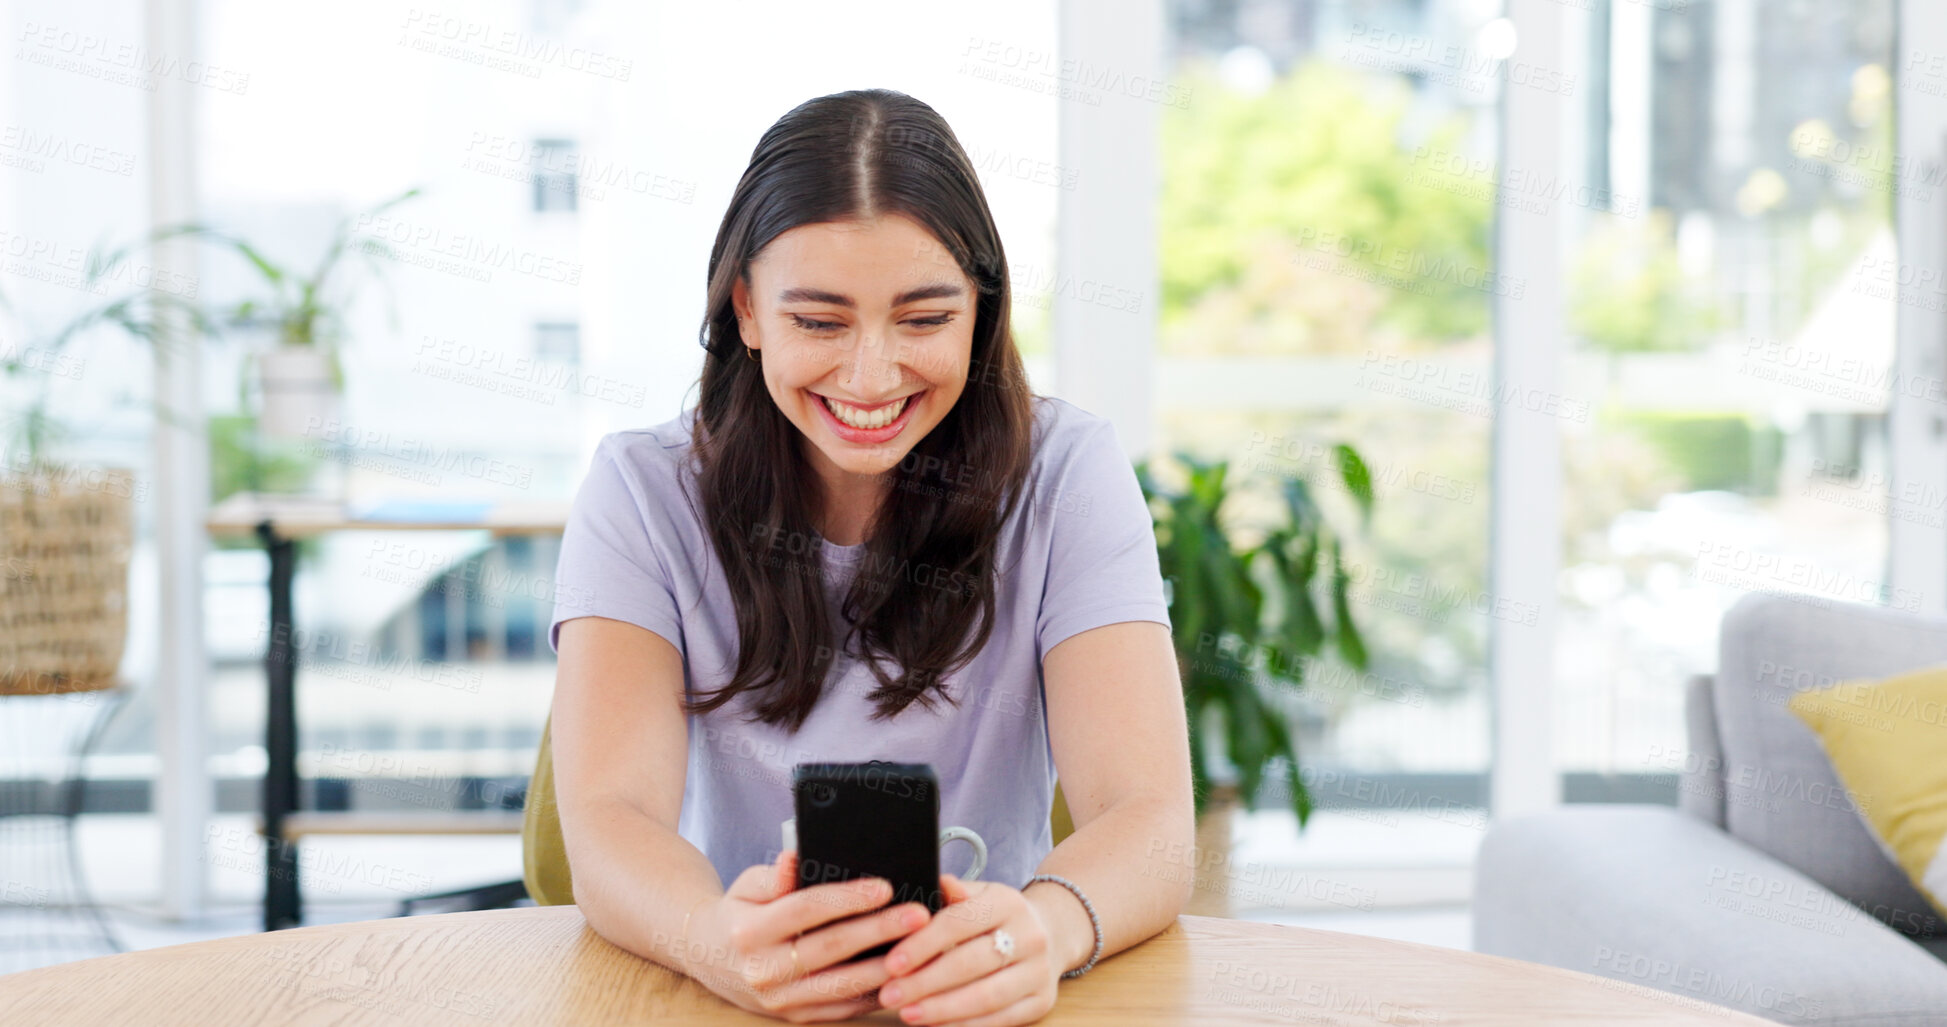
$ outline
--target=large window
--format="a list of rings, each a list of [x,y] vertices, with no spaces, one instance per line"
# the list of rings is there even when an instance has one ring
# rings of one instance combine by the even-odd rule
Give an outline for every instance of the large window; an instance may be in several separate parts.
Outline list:
[[[1835,0],[1819,3],[1604,4],[1566,18],[1568,48],[1592,73],[1585,102],[1564,109],[1564,181],[1545,190],[1510,176],[1501,201],[1508,217],[1533,207],[1560,221],[1570,240],[1562,285],[1570,337],[1565,378],[1591,415],[1561,422],[1565,469],[1555,705],[1558,761],[1565,770],[1625,775],[1674,771],[1682,763],[1682,678],[1716,667],[1716,623],[1745,592],[1784,592],[1816,604],[1864,602],[1917,610],[1919,596],[1891,588],[1886,574],[1889,517],[1943,527],[1940,497],[1892,493],[1885,423],[1894,365],[1896,251],[1891,212],[1899,189],[1927,187],[1901,173],[1893,152],[1894,4],[1889,0]]]
[[[1324,807],[1435,795],[1483,801],[1490,755],[1490,638],[1536,624],[1545,604],[1555,608],[1552,746],[1568,800],[1671,800],[1683,751],[1682,682],[1716,665],[1716,623],[1733,600],[1753,590],[1918,609],[1920,593],[1890,582],[1888,521],[1943,527],[1940,490],[1897,486],[1887,428],[1900,302],[1919,302],[1894,244],[1895,198],[1939,185],[1893,147],[1893,0],[1823,3],[1595,2],[1562,5],[1556,45],[1526,44],[1498,2],[1377,0],[1249,5],[1177,0],[1169,5],[1174,70],[1194,102],[1162,113],[1160,446],[1230,460],[1232,474],[1264,493],[1301,478],[1346,514],[1332,443],[1351,442],[1370,464],[1377,511],[1357,544],[1353,611],[1371,643],[1369,674],[1321,662],[1291,712]],[[1540,397],[1562,448],[1558,593],[1492,592],[1488,509],[1524,497],[1493,494],[1492,427],[1526,385],[1496,377],[1497,321],[1539,295],[1561,305],[1560,382]],[[1541,97],[1554,107],[1560,158],[1534,167],[1503,159],[1500,115],[1508,99]],[[1561,263],[1543,275],[1510,274],[1493,256],[1498,228],[1541,222],[1561,237]]]
[[[1358,525],[1333,443],[1351,443],[1371,472],[1376,503],[1370,526],[1351,532],[1352,619],[1362,628],[1372,662],[1363,672],[1332,659],[1314,663],[1268,649],[1258,661],[1269,671],[1305,667],[1307,686],[1291,705],[1307,781],[1321,806],[1364,806],[1378,793],[1479,804],[1489,753],[1486,659],[1490,617],[1525,617],[1527,608],[1494,601],[1487,580],[1490,439],[1497,405],[1489,387],[1496,296],[1534,286],[1499,276],[1491,252],[1498,97],[1506,88],[1539,88],[1535,76],[1502,74],[1503,24],[1491,6],[1463,2],[1249,5],[1182,0],[1171,5],[1173,71],[1190,103],[1162,111],[1160,447],[1228,461],[1239,489],[1239,530],[1247,540],[1254,517],[1274,515],[1276,493],[1292,480],[1306,482],[1340,524]],[[1439,59],[1453,50],[1469,55],[1459,71]]]

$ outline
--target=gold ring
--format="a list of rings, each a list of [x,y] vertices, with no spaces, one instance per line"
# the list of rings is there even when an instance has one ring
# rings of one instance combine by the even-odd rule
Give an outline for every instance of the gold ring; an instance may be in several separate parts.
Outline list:
[[[801,976],[802,972],[796,947],[797,939],[795,936],[790,948],[793,965],[794,977]]]

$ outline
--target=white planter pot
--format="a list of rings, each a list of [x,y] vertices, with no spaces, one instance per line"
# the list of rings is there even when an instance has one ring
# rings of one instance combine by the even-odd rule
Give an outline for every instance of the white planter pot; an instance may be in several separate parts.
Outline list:
[[[333,379],[328,355],[317,347],[283,346],[260,354],[259,366],[262,404],[259,427],[266,437],[289,439],[320,438],[319,428],[337,419],[340,396]]]

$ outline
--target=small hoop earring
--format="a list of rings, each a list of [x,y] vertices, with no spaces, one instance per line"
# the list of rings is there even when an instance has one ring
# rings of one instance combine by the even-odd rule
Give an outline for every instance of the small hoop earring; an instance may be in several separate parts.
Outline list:
[[[749,319],[740,317],[738,320],[738,325],[740,336],[743,334]],[[745,347],[747,355],[753,362],[758,361],[753,348],[746,343]]]

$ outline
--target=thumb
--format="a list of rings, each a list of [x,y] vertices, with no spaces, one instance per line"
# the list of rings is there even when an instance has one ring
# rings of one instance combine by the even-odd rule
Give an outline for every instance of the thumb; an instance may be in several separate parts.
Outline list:
[[[797,850],[781,850],[775,865],[775,878],[773,882],[772,897],[780,896],[795,890],[798,860]]]
[[[795,889],[796,864],[795,853],[784,850],[772,864],[752,864],[744,869],[725,892],[726,897],[761,903],[770,901]]]

